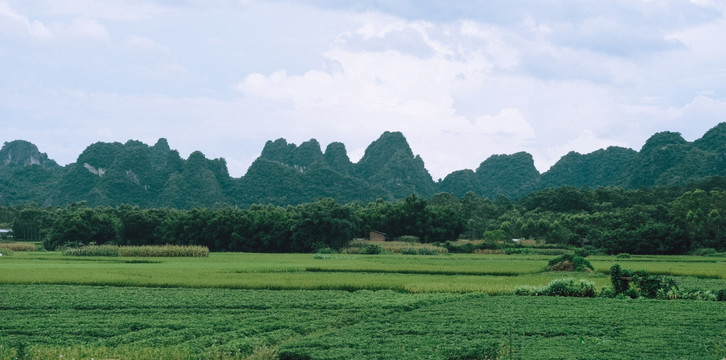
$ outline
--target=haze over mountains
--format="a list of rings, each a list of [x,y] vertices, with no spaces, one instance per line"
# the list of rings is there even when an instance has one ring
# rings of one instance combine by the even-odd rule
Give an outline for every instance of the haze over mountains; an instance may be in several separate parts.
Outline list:
[[[62,206],[80,201],[93,205],[131,204],[146,208],[155,207],[193,208],[231,205],[244,207],[254,204],[293,205],[329,196],[340,202],[401,199],[413,193],[428,198],[439,192],[448,192],[460,197],[470,191],[491,198],[501,195],[513,198],[548,187],[570,186],[577,187],[615,186],[625,188],[683,185],[712,176],[726,176],[726,123],[720,123],[694,142],[687,142],[679,133],[661,132],[653,135],[639,151],[620,147],[611,147],[586,154],[571,152],[541,175],[535,167],[532,156],[524,152],[506,155],[494,155],[483,161],[477,169],[456,171],[437,182],[432,179],[420,156],[414,154],[402,133],[386,132],[369,145],[360,161],[356,163],[350,161],[344,143],[330,143],[323,152],[315,138],[296,146],[282,139],[267,142],[259,156],[241,179],[230,177],[224,159],[208,159],[198,150],[185,159],[162,138],[152,146],[131,139],[125,143],[95,143],[87,147],[74,163],[62,167],[31,143],[21,140],[6,142],[0,151],[0,206],[31,204]]]

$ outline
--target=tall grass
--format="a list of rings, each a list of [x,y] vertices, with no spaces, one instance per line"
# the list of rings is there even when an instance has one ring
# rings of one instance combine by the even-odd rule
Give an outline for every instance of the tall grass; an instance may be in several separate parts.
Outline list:
[[[86,246],[78,248],[67,248],[62,250],[63,255],[70,256],[110,256],[112,257],[119,256],[119,247],[114,245],[99,245],[97,246],[94,245],[90,246]]]
[[[158,246],[126,246],[104,245],[97,246],[93,245],[79,248],[71,248],[63,250],[63,255],[72,256],[103,256],[114,257],[118,256],[123,257],[207,257],[209,253],[208,247],[198,246],[176,246],[172,245]]]
[[[17,242],[13,242],[9,243],[0,243],[0,249],[6,250],[17,251],[19,252],[24,251],[34,251],[37,249],[35,245],[31,243]]]
[[[384,252],[389,253],[415,255],[441,255],[449,253],[447,248],[430,244],[424,244],[407,241],[396,241],[374,242],[366,240],[352,240],[342,252],[350,254],[356,254],[363,253],[366,247],[371,244],[375,244],[381,247]]]
[[[125,257],[208,257],[209,253],[209,248],[202,246],[184,246],[167,245],[163,246],[125,246],[119,247],[118,255]]]

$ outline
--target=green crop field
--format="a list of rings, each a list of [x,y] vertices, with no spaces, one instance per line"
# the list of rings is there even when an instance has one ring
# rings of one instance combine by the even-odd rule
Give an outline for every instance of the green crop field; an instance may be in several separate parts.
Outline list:
[[[17,252],[0,258],[0,359],[403,359],[655,359],[720,359],[726,356],[726,303],[713,301],[540,297],[509,296],[517,285],[545,285],[555,278],[569,277],[593,281],[599,289],[610,284],[605,272],[615,262],[625,268],[672,275],[685,289],[726,289],[726,258],[634,256],[630,258],[592,257],[595,273],[552,273],[542,271],[552,257],[515,255],[419,255],[271,254],[213,253],[205,258],[68,257],[55,252]]]

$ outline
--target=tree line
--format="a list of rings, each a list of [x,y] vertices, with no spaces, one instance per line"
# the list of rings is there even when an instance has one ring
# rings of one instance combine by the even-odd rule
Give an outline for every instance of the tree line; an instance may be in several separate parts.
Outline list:
[[[413,194],[402,200],[342,203],[327,198],[294,206],[253,205],[243,209],[230,207],[183,210],[168,208],[143,209],[135,206],[90,207],[81,202],[64,207],[42,207],[35,205],[0,208],[0,227],[12,227],[15,239],[41,241],[47,249],[87,244],[150,245],[203,245],[214,251],[276,252],[309,252],[321,248],[341,249],[353,238],[366,237],[371,230],[383,231],[390,240],[405,235],[418,237],[422,242],[442,242],[461,238],[505,241],[515,238],[539,239],[549,243],[598,249],[606,253],[663,254],[681,254],[705,247],[726,252],[726,178],[716,177],[687,187],[660,187],[629,190],[614,187],[578,188],[570,187],[548,188],[514,200],[501,196],[491,199],[468,193],[460,198],[448,193],[439,193],[428,199]]]

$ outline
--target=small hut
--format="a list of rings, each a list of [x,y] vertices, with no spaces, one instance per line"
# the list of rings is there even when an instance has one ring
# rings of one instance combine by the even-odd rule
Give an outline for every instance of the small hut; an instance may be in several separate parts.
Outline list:
[[[386,234],[382,232],[374,230],[371,230],[369,236],[369,240],[372,241],[376,241],[381,242],[385,241],[386,238]]]

